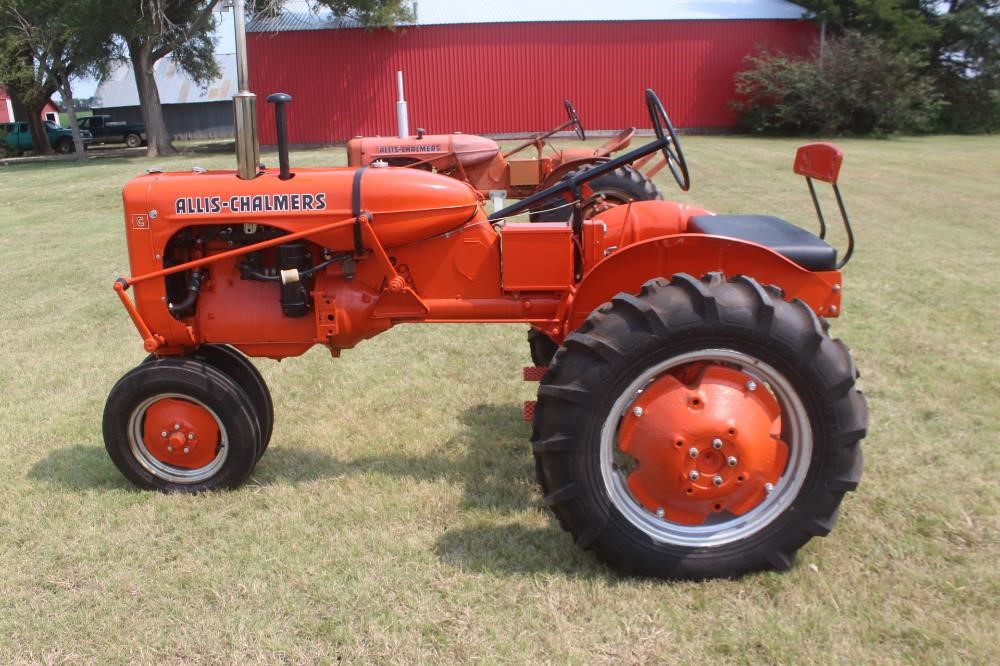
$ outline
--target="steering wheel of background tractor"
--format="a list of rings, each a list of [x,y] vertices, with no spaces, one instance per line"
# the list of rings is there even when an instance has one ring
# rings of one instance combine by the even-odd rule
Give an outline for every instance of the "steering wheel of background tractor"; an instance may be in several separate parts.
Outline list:
[[[675,180],[682,191],[688,191],[690,187],[690,178],[686,162],[673,126],[660,100],[652,89],[647,89],[645,93],[648,110],[655,134],[660,142],[666,162]]]
[[[586,140],[585,130],[582,126],[579,116],[574,106],[568,99],[564,99],[564,104],[568,117],[577,136],[582,140]]]

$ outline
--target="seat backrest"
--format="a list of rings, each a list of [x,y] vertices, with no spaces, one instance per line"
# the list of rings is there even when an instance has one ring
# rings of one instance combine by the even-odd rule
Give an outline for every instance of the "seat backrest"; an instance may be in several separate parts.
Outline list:
[[[844,157],[843,151],[835,145],[827,142],[817,142],[803,145],[797,149],[793,170],[796,174],[830,183],[836,184]]]

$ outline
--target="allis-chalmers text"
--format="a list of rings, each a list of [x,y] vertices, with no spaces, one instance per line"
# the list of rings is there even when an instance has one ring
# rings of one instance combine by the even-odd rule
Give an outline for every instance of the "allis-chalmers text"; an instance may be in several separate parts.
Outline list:
[[[214,196],[190,197],[180,197],[175,200],[175,214],[214,214],[223,212],[240,213],[282,211],[320,211],[326,209],[326,193],[296,193],[292,194],[242,195],[228,197]]]

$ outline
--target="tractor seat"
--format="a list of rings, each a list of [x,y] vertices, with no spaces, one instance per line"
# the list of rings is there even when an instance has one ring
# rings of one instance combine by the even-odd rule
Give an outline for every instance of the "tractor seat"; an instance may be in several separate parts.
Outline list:
[[[693,231],[711,235],[723,236],[751,242],[767,247],[805,268],[814,271],[836,270],[836,249],[818,237],[803,229],[777,217],[762,215],[699,215],[690,218],[688,228]]]

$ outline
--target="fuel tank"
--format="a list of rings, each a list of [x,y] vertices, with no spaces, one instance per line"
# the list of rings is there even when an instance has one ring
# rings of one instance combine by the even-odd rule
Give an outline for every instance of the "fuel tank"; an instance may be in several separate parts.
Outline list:
[[[127,211],[149,211],[149,226],[130,224],[129,233],[152,234],[155,246],[162,234],[171,235],[185,226],[232,223],[269,225],[295,232],[317,225],[353,216],[355,190],[358,198],[357,209],[372,213],[372,226],[382,245],[389,248],[435,236],[462,225],[474,217],[481,203],[481,197],[472,187],[459,180],[421,170],[390,168],[347,169],[297,169],[290,180],[279,180],[277,171],[268,171],[252,180],[240,180],[233,171],[208,171],[197,173],[155,173],[137,178],[127,184],[123,193]],[[352,231],[346,228],[323,235],[323,244],[334,249],[352,248]]]
[[[451,168],[454,164],[448,164],[452,155],[457,163],[467,167],[487,162],[495,157],[499,152],[499,146],[496,141],[485,137],[457,133],[448,135],[425,135],[421,138],[411,137],[400,139],[396,137],[365,137],[352,139],[347,143],[348,165],[353,166],[366,165],[381,158],[392,164],[401,161],[411,162],[428,160],[438,168]]]

